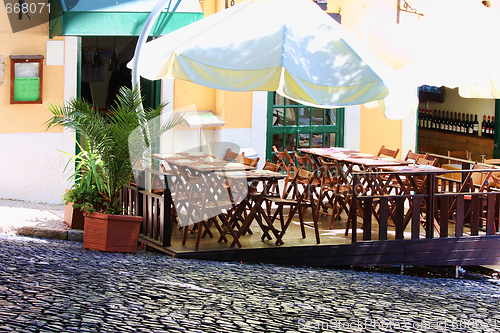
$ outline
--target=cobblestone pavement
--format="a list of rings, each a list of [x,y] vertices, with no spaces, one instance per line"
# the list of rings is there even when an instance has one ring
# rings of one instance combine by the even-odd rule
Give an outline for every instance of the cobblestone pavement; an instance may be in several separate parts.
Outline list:
[[[500,285],[494,280],[478,280],[427,278],[368,272],[200,261],[175,259],[165,255],[140,251],[136,254],[113,254],[84,250],[81,243],[6,235],[0,235],[0,332],[267,332],[498,332],[500,327]]]

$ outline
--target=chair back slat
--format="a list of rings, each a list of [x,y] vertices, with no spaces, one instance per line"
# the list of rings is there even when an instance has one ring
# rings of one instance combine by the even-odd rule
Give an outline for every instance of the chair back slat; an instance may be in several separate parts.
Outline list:
[[[394,158],[396,158],[399,152],[399,148],[395,150],[390,149],[385,147],[385,145],[382,145],[377,155],[378,156],[386,156]]]
[[[223,158],[223,160],[233,162],[237,162],[241,163],[244,156],[244,153],[237,153],[228,148],[226,151],[225,155]]]
[[[414,162],[420,157],[426,159],[428,159],[429,153],[421,154],[414,152],[411,150],[409,150],[404,160],[407,161],[414,161]]]

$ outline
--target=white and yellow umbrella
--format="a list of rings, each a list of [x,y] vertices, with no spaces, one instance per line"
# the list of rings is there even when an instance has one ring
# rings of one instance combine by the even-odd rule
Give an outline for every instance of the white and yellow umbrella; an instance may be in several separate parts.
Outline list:
[[[248,0],[144,44],[139,56],[139,74],[143,77],[152,80],[167,78],[182,79],[213,88],[232,91],[276,91],[281,95],[303,103],[323,107],[338,107],[361,104],[386,98],[393,69],[354,38],[339,24],[310,0]]]

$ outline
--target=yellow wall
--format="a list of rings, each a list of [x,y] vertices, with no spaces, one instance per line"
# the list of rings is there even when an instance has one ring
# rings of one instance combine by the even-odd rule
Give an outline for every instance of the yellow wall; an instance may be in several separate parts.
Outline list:
[[[220,116],[227,123],[222,128],[226,129],[231,128],[251,128],[252,102],[252,92],[236,92],[224,91],[206,87],[182,80],[175,80],[174,91],[174,110],[178,109],[191,107],[199,111],[205,110],[209,110]],[[205,17],[225,9],[225,0],[205,0],[202,5],[204,11]],[[237,4],[242,1],[236,1]],[[229,4],[232,1],[228,0]]]
[[[361,109],[360,132],[360,151],[371,153],[377,153],[382,144],[392,149],[401,148],[402,124],[401,120],[390,120],[386,118],[380,108],[366,108],[362,106]],[[338,13],[340,10],[342,26],[353,33],[357,32],[358,25],[363,24],[363,20],[368,19],[378,5],[388,1],[380,0],[373,1],[355,0],[328,0],[328,7],[327,12]],[[393,54],[384,51],[386,48],[377,48],[377,40],[367,45],[384,60],[394,68],[400,68],[401,64],[398,61],[399,58]],[[394,10],[394,21],[396,17],[396,10]],[[393,1],[395,9],[397,2]],[[350,128],[345,128],[346,134]]]
[[[10,72],[11,68],[9,55],[42,55],[46,58],[46,43],[48,39],[48,23],[37,26],[26,30],[13,33],[5,10],[0,10],[0,55],[3,55],[5,62],[5,74],[4,81],[0,88],[0,133],[29,133],[46,132],[46,128],[43,124],[49,119],[51,114],[45,104],[46,102],[51,101],[58,102],[64,100],[64,66],[46,66],[44,58],[43,67],[43,104],[10,104]],[[61,132],[62,128],[53,128],[49,132]],[[54,38],[54,40],[64,40],[64,38]]]

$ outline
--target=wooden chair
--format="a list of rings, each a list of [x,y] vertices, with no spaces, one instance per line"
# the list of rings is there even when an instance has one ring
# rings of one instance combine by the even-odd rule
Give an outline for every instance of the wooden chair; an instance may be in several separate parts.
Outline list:
[[[275,172],[279,172],[280,168],[278,164],[273,164],[270,160],[266,160],[266,161],[263,167],[263,170],[266,170]],[[254,182],[249,185],[249,191],[250,195],[255,196],[261,195],[258,191],[257,186],[260,182]],[[275,184],[271,189],[270,191],[273,195],[280,196],[279,192],[279,188],[278,184]]]
[[[242,152],[241,160],[240,158],[240,163],[244,164],[245,165],[253,167],[257,167],[258,163],[260,159],[258,156],[256,159],[254,159],[246,157]]]
[[[267,197],[264,199],[278,206],[270,221],[274,222],[278,218],[280,219],[281,229],[276,241],[276,245],[283,244],[282,238],[296,213],[298,212],[299,216],[302,235],[302,239],[306,237],[305,230],[306,221],[304,221],[303,208],[311,207],[313,212],[313,226],[315,231],[316,241],[318,245],[320,243],[320,239],[318,222],[314,200],[312,198],[311,185],[316,173],[307,171],[300,166],[290,185],[282,198],[276,197]],[[288,218],[285,223],[283,215],[283,210],[284,206],[289,206],[289,211]]]
[[[483,162],[484,164],[495,165],[500,165],[500,159],[485,159]]]
[[[459,158],[464,160],[468,159],[469,154],[468,150],[452,151],[448,150],[447,155],[449,157]],[[451,160],[449,158],[448,163],[449,164],[460,164],[461,167],[461,163],[457,163],[457,161]]]
[[[395,150],[389,149],[384,146],[386,145],[382,145],[377,155],[375,156],[386,156],[394,158],[396,158],[399,152],[399,148]]]
[[[241,244],[237,238],[235,232],[230,226],[225,213],[226,209],[232,209],[233,205],[227,194],[221,196],[219,190],[212,181],[207,181],[203,175],[195,175],[187,168],[169,162],[170,168],[176,180],[176,188],[178,192],[173,199],[177,214],[183,232],[182,245],[186,245],[188,233],[196,233],[195,250],[198,250],[201,238],[207,235],[211,238],[214,236],[210,230],[211,226],[215,226],[220,235],[219,241],[227,242],[226,234],[231,234],[240,248]]]
[[[420,176],[413,176],[413,184],[408,180],[403,181],[404,186],[412,187],[416,194],[420,194],[433,189],[427,189],[427,175]],[[418,157],[414,164],[418,165],[437,166],[438,159],[427,159],[423,157]],[[426,211],[426,202],[422,200],[420,208],[421,215],[420,216],[420,222],[425,230],[426,226],[426,221],[422,214],[422,213]],[[408,224],[412,216],[413,207],[411,207],[411,200],[410,202],[410,209],[406,213],[404,219],[404,229]],[[440,228],[438,221],[434,219],[433,224],[439,234]],[[394,206],[393,210],[396,208]]]
[[[419,157],[421,158],[428,159],[429,153],[422,154],[420,153],[412,152],[412,150],[409,150],[407,153],[406,157],[403,159],[406,161],[411,161],[416,162],[416,161]]]
[[[419,153],[426,153],[441,154],[441,146],[432,146],[426,145],[428,146],[420,146]]]
[[[317,204],[317,210],[316,214],[322,214],[331,216],[330,225],[330,229],[333,229],[335,220],[340,219],[340,215],[344,210],[347,214],[349,212],[348,206],[351,195],[351,187],[346,178],[338,161],[328,162],[319,157],[320,165],[320,179],[319,194]],[[327,211],[331,209],[330,213]]]
[[[302,167],[309,171],[315,171],[317,167],[309,155],[307,154],[300,156],[294,149],[294,157],[297,164],[297,167]]]
[[[437,166],[438,162],[438,160],[436,159],[431,159],[423,157],[418,157],[416,161],[415,160],[415,164],[420,165],[426,165],[433,166]]]
[[[422,154],[416,153],[411,151],[410,149],[404,159],[404,161],[413,161],[414,164],[416,164],[417,159],[421,158],[422,159],[427,159],[429,155],[429,153]],[[388,183],[388,188],[392,189],[390,190],[395,190],[397,194],[401,193],[401,187],[397,180],[393,179],[389,185]],[[400,179],[404,182],[405,182],[405,177],[401,175]],[[379,176],[383,179],[386,179],[390,176]]]
[[[273,146],[273,150],[276,156],[277,160],[277,165],[279,166],[280,172],[284,172],[287,176],[284,180],[285,182],[284,186],[283,193],[286,193],[289,184],[292,180],[297,172],[297,168],[292,158],[286,149],[280,153],[275,146]]]
[[[241,163],[243,156],[244,158],[244,153],[237,153],[233,152],[229,147],[226,151],[225,155],[223,158],[223,160],[233,162],[237,162]]]

